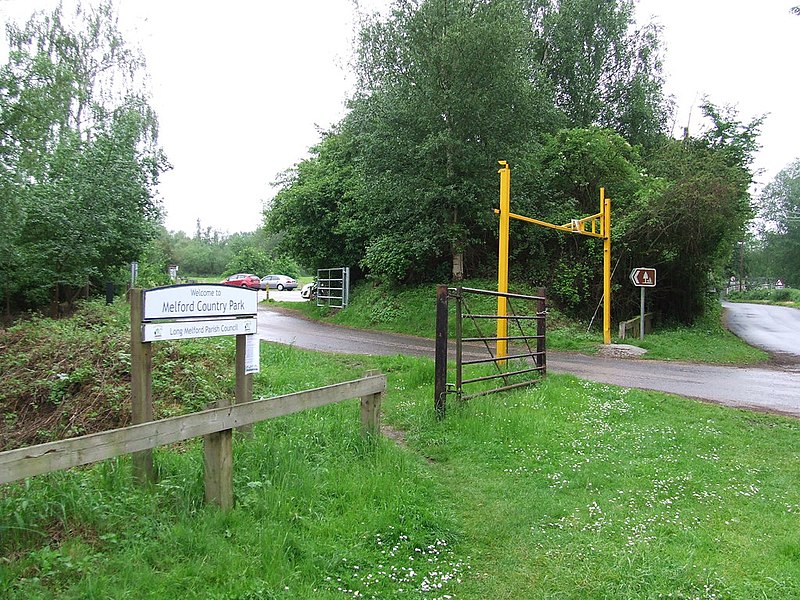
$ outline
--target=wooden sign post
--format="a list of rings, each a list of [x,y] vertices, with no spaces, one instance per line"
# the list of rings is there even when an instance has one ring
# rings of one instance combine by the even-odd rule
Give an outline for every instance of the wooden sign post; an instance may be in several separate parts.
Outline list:
[[[152,421],[154,416],[152,398],[152,341],[228,335],[236,335],[235,388],[235,404],[252,401],[252,373],[257,372],[259,360],[257,333],[257,291],[215,284],[169,286],[147,290],[131,289],[131,347],[132,421],[134,425]],[[204,436],[205,491],[206,501],[227,510],[233,506],[232,467],[232,429],[224,429]],[[152,450],[148,449],[133,453],[134,480],[142,484],[154,481]],[[238,428],[246,434],[252,434],[252,425],[248,424]],[[213,407],[220,408],[230,404],[221,398]]]
[[[143,341],[143,329],[140,325],[143,317],[143,295],[141,289],[131,289],[131,379],[132,421],[134,425],[153,421],[152,386],[152,343]],[[134,480],[142,484],[154,481],[152,450],[148,449],[132,454]]]

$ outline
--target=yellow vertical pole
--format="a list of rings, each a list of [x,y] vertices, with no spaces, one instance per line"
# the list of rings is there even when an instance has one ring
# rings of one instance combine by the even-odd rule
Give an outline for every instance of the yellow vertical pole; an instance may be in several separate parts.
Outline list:
[[[506,161],[498,161],[502,168],[497,171],[500,175],[500,217],[498,271],[498,292],[508,293],[509,234],[510,228],[510,169]],[[497,311],[497,338],[507,338],[508,326],[508,320],[502,317],[507,316],[507,298],[498,296]],[[496,343],[496,357],[507,357],[507,340],[498,339]]]
[[[600,188],[600,208],[602,215],[603,245],[603,275],[604,281],[603,334],[604,344],[611,344],[611,203],[610,199],[605,197],[605,193],[604,188]]]

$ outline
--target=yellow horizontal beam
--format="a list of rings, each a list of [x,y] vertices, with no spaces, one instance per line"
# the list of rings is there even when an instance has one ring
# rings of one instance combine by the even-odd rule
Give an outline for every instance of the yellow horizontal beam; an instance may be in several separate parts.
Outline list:
[[[587,221],[599,219],[601,215],[595,215],[588,217],[563,225],[558,225],[524,216],[513,213],[509,213],[508,217],[518,220],[570,233],[576,233],[592,237],[604,238],[603,234],[598,232],[581,230],[580,228],[576,229],[573,225],[574,222],[579,225]],[[497,209],[493,209],[497,215],[501,212]]]

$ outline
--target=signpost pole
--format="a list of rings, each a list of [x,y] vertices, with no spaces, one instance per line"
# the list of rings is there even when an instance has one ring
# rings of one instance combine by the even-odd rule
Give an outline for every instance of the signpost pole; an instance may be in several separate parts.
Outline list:
[[[643,341],[645,333],[645,287],[655,287],[657,273],[655,268],[639,267],[633,269],[629,276],[631,282],[636,286],[640,288],[640,304],[639,339]]]
[[[139,288],[133,288],[130,295],[131,317],[131,383],[132,425],[153,421],[152,386],[152,343],[142,341],[143,297],[143,290]],[[140,484],[145,484],[154,481],[153,458],[152,450],[148,449],[133,453],[132,458],[134,479]]]
[[[235,393],[235,403],[238,404],[252,401],[252,383],[253,375],[246,373],[246,353],[247,335],[236,335],[236,345],[235,368],[236,372]],[[253,435],[252,425],[245,425],[238,428],[239,432],[249,437]]]
[[[643,340],[645,335],[645,287],[641,286],[640,289],[640,340]]]

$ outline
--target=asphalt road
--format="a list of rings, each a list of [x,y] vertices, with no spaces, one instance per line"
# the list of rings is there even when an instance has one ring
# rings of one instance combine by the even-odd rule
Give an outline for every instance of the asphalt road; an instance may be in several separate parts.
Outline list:
[[[723,306],[725,310],[726,326],[735,334],[751,345],[762,348],[775,355],[780,359],[795,359],[795,362],[800,362],[800,310],[788,307],[743,303],[732,303],[724,302]]]
[[[547,352],[548,370],[555,373],[567,373],[588,380],[628,387],[655,390],[730,406],[783,414],[800,417],[800,363],[755,368],[701,365],[697,364],[590,356],[569,353]],[[384,355],[405,354],[433,357],[434,341],[424,338],[358,330],[317,323],[261,307],[258,314],[259,335],[261,339],[319,351],[349,354]]]

